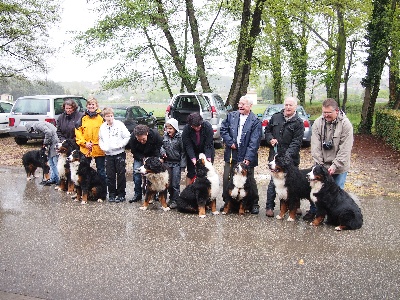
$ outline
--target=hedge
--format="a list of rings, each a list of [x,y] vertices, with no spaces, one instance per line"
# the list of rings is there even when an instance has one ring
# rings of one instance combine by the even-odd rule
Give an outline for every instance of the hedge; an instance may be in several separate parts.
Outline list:
[[[400,152],[400,110],[393,110],[385,109],[383,110],[376,110],[376,117],[375,124],[376,134],[384,139],[386,143],[390,145]]]

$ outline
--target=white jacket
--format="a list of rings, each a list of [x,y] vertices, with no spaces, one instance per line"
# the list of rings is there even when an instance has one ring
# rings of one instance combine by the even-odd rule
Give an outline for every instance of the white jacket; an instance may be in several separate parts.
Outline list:
[[[99,146],[106,154],[111,156],[119,154],[125,151],[125,147],[129,141],[131,136],[129,132],[124,123],[118,120],[114,120],[113,125],[109,127],[106,121],[100,126],[99,135]]]

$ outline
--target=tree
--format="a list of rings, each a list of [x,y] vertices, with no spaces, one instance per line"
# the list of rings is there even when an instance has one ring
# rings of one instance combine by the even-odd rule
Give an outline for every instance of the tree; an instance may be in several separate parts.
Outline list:
[[[17,77],[24,77],[28,76],[34,72],[41,72],[45,73],[47,71],[46,58],[55,51],[48,44],[49,29],[59,18],[59,5],[57,0],[34,0],[28,1],[20,0],[0,1],[0,78]]]
[[[367,67],[367,71],[366,76],[362,79],[362,84],[365,89],[363,107],[362,105],[361,120],[358,129],[359,133],[367,134],[371,134],[375,104],[379,91],[381,76],[389,50],[389,42],[391,31],[391,13],[390,8],[391,0],[374,0],[372,17],[367,27],[367,32],[366,39],[368,43],[368,56],[365,64]]]
[[[400,31],[400,27],[399,0],[391,0],[391,8],[393,12],[393,20],[392,24],[390,44],[389,69],[389,91],[390,91],[388,107],[394,109],[398,109],[400,106],[400,44],[399,35]]]

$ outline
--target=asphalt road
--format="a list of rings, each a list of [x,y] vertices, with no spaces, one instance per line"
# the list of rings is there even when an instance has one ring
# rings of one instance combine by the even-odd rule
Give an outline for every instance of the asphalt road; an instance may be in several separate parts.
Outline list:
[[[364,226],[357,231],[335,232],[333,227],[326,225],[315,228],[300,220],[293,222],[282,221],[265,217],[265,209],[258,215],[209,215],[204,219],[174,211],[163,212],[157,202],[148,212],[139,210],[140,203],[91,203],[85,206],[73,202],[68,195],[40,185],[40,178],[27,183],[22,168],[0,167],[0,299],[28,300],[33,299],[270,299],[400,299],[400,201],[388,198],[360,198],[364,219]],[[260,182],[261,208],[265,206],[266,182]],[[133,183],[128,181],[128,197],[133,195]],[[308,208],[308,202],[302,202],[302,209]],[[223,203],[219,198],[218,207]]]

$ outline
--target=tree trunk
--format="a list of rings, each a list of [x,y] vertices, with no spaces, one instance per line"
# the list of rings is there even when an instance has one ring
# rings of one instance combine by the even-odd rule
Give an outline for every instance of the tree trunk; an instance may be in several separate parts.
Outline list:
[[[261,31],[260,25],[263,8],[266,0],[256,0],[255,7],[252,17],[252,21],[250,26],[251,6],[252,0],[243,0],[243,6],[241,28],[237,51],[237,55],[235,68],[233,81],[230,90],[226,103],[236,109],[241,96],[246,95],[249,82],[249,78],[251,67],[252,56],[255,43],[257,37]]]
[[[344,19],[343,14],[340,7],[337,8],[338,28],[338,38],[337,42],[335,62],[334,71],[334,76],[331,89],[331,96],[337,101],[340,107],[340,96],[339,96],[341,80],[345,59],[346,43],[346,35],[344,25]]]
[[[281,39],[278,34],[275,39],[275,40],[271,46],[271,57],[274,57],[271,61],[272,67],[273,89],[274,95],[274,103],[277,104],[283,103],[282,86],[282,73],[281,66],[282,68],[281,55]]]
[[[347,101],[348,89],[348,83],[350,76],[350,72],[352,64],[353,64],[352,61],[354,53],[354,49],[356,44],[356,40],[355,42],[354,40],[349,42],[350,46],[350,51],[348,60],[348,64],[344,75],[344,87],[343,100],[341,109],[345,112],[346,110]]]

